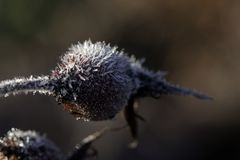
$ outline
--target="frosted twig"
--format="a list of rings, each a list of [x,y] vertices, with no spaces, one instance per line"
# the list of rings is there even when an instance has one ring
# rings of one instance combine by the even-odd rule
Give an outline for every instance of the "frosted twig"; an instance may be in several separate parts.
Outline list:
[[[15,95],[16,94],[22,93],[26,93],[26,94],[30,92],[35,93],[37,92],[41,94],[53,94],[53,86],[50,85],[50,81],[48,76],[35,77],[31,76],[27,78],[16,78],[12,80],[7,80],[0,82],[0,97],[4,96],[5,97],[9,96],[11,94]]]

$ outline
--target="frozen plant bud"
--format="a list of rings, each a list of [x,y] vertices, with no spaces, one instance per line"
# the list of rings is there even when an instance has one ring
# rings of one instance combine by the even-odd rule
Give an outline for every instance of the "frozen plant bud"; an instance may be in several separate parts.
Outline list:
[[[104,128],[94,133],[87,136],[86,138],[82,139],[80,143],[75,146],[71,153],[66,155],[61,152],[53,143],[44,136],[39,135],[36,131],[24,131],[17,129],[13,128],[9,131],[7,133],[4,137],[0,138],[0,160],[83,160],[88,159],[97,155],[97,152],[92,145],[93,143],[108,132],[113,131],[118,131],[124,128],[116,128],[104,127]]]
[[[33,160],[65,160],[65,157],[55,145],[49,140],[44,136],[40,136],[39,134],[34,131],[22,131],[18,129],[11,129],[4,137],[0,139],[0,159],[3,160]]]
[[[52,73],[51,77],[55,82],[54,94],[56,95],[58,102],[63,103],[66,109],[77,117],[87,120],[103,120],[112,118],[126,105],[131,94],[135,94],[139,84],[134,77],[134,73],[131,66],[131,59],[122,52],[118,51],[116,47],[111,47],[102,42],[98,42],[94,44],[90,41],[87,41],[82,44],[73,45],[61,59],[61,62]]]
[[[153,72],[143,67],[141,61],[137,61],[134,57],[130,57],[125,53],[123,51],[117,50],[117,47],[112,47],[104,42],[92,43],[90,40],[83,43],[78,43],[69,48],[69,50],[64,54],[56,68],[52,71],[51,75],[42,77],[35,77],[16,79],[8,81],[4,81],[0,83],[0,96],[6,96],[12,93],[14,94],[22,92],[35,92],[46,93],[55,97],[56,97],[57,102],[64,105],[64,108],[78,119],[89,120],[105,120],[113,118],[120,110],[127,106],[131,106],[129,103],[139,98],[148,96],[155,97],[166,94],[179,95],[187,95],[196,97],[202,99],[210,99],[209,97],[199,92],[189,89],[177,86],[170,83],[165,80],[163,72]]]

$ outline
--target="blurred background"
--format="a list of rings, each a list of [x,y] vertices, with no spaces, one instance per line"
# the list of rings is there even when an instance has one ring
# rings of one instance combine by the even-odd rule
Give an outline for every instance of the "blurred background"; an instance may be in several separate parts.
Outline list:
[[[189,97],[165,96],[158,100],[147,98],[142,100],[139,112],[147,121],[140,124],[140,143],[138,148],[132,151],[126,147],[131,140],[128,130],[107,134],[94,144],[99,152],[98,159],[112,159],[119,160],[124,159],[153,160],[157,159],[168,160],[176,160],[183,159],[187,160],[226,159],[240,159],[240,73],[239,61],[240,55],[240,1],[234,0],[180,0],[176,1],[170,0],[50,0],[0,0],[0,80],[10,79],[17,76],[42,75],[49,74],[58,62],[60,57],[71,44],[89,39],[93,41],[105,41],[124,49],[128,54],[133,54],[138,58],[146,57],[145,66],[154,70],[161,70],[169,72],[167,79],[178,84],[198,89],[215,98],[215,101],[202,101]],[[63,107],[58,105],[52,97],[37,95],[20,95],[0,99],[0,136],[12,127],[23,129],[33,129],[45,134],[67,153],[84,137],[105,126],[120,126],[125,123],[123,117],[120,113],[113,121],[97,122],[89,122],[77,121],[70,115],[63,111]]]

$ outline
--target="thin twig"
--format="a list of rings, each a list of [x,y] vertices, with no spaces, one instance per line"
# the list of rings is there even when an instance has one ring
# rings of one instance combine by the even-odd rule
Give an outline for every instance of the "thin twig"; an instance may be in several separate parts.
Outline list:
[[[127,127],[125,126],[117,128],[105,127],[104,128],[88,136],[81,141],[80,144],[76,145],[75,149],[68,159],[69,160],[82,160],[90,156],[91,157],[96,155],[97,151],[92,148],[92,143],[110,131],[118,131]],[[93,154],[90,154],[89,151],[91,149],[93,150]]]
[[[11,80],[7,80],[0,82],[0,97],[4,96],[5,97],[9,96],[11,94],[15,95],[16,94],[22,93],[26,93],[26,94],[30,92],[35,93],[37,92],[41,94],[52,94],[52,86],[50,85],[50,81],[48,76],[43,76],[35,77],[31,76],[27,78],[16,78]]]

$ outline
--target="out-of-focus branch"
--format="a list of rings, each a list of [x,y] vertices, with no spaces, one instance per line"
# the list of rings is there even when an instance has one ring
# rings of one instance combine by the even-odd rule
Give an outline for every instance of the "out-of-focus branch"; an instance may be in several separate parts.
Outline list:
[[[0,160],[44,160],[83,160],[87,158],[97,156],[97,151],[92,147],[92,143],[103,136],[105,134],[110,131],[117,131],[126,127],[113,128],[109,127],[106,127],[90,135],[85,138],[77,145],[69,156],[64,155],[57,146],[44,136],[39,135],[36,131],[22,131],[18,129],[11,129],[5,136],[0,139]]]

